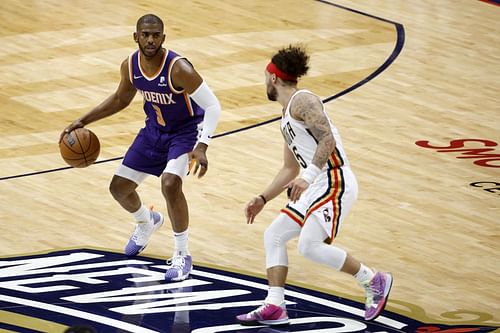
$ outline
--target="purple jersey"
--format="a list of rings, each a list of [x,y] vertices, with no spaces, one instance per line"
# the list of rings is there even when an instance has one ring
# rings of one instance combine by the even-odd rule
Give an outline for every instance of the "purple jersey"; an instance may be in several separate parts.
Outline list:
[[[193,150],[198,138],[198,124],[203,121],[204,111],[182,90],[174,88],[171,81],[171,69],[175,61],[183,58],[172,51],[166,49],[160,68],[156,74],[150,77],[144,74],[140,67],[140,55],[139,50],[130,55],[128,60],[130,80],[142,95],[144,100],[143,107],[146,114],[145,127],[141,129],[124,157],[123,164],[135,170],[158,176],[162,174],[169,160],[174,159]]]
[[[140,66],[140,52],[138,50],[129,56],[129,73],[131,82],[138,90],[143,97],[144,103],[143,107],[146,114],[146,127],[150,129],[155,129],[161,132],[172,132],[187,127],[196,130],[196,125],[203,119],[204,111],[195,102],[191,100],[187,93],[174,87],[171,80],[171,69],[176,61],[184,58],[170,50],[165,50],[160,69],[154,76],[148,77],[142,70]]]

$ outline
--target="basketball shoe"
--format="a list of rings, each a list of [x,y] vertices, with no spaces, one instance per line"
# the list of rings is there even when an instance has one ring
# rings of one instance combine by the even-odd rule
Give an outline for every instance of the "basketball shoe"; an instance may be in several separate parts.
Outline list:
[[[125,248],[125,254],[128,256],[133,256],[137,255],[144,250],[150,238],[154,231],[161,227],[164,221],[164,217],[160,212],[153,211],[151,207],[150,212],[150,220],[146,222],[138,222],[133,233],[128,242]]]
[[[192,259],[191,255],[181,255],[177,254],[167,261],[167,269],[165,275],[165,280],[168,282],[185,280],[191,272],[192,268]]]
[[[365,305],[365,320],[373,320],[377,318],[385,307],[392,284],[393,279],[391,273],[377,272],[370,281],[365,282],[361,284],[365,289],[365,294],[366,298]]]
[[[242,325],[247,326],[255,326],[263,324],[266,325],[285,325],[289,324],[289,320],[286,309],[285,303],[279,306],[273,304],[265,303],[253,311],[248,313],[239,315],[236,318],[238,322]]]

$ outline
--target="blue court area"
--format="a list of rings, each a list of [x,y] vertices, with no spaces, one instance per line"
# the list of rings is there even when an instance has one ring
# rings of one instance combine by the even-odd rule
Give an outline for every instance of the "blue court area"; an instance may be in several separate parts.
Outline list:
[[[0,261],[0,332],[62,332],[69,326],[85,326],[97,332],[131,332],[148,333],[157,332],[194,333],[227,332],[240,333],[317,332],[434,332],[438,329],[446,329],[443,325],[426,324],[387,310],[374,322],[363,321],[363,304],[349,299],[296,286],[287,286],[286,301],[291,324],[284,327],[268,327],[264,326],[246,327],[236,323],[234,316],[249,311],[260,305],[267,292],[266,280],[239,273],[196,265],[190,279],[181,282],[167,283],[163,280],[166,267],[164,260],[150,257],[128,257],[122,254],[94,249],[76,249],[19,257],[5,258]],[[470,332],[477,331],[488,332],[495,328],[467,326]]]

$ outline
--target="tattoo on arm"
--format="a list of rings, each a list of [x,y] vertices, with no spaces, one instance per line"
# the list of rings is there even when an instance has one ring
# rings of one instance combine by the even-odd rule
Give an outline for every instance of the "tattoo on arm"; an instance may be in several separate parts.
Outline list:
[[[335,148],[336,144],[335,140],[331,131],[329,120],[323,110],[323,104],[316,96],[308,93],[299,93],[293,100],[293,104],[291,107],[291,113],[292,117],[300,121],[303,121],[310,132],[317,142],[317,147],[312,162],[314,164],[319,168],[321,168],[325,165]]]

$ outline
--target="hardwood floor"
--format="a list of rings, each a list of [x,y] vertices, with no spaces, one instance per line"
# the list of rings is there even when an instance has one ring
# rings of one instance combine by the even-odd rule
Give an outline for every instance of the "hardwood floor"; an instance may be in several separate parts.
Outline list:
[[[0,233],[1,257],[72,247],[122,248],[134,226],[131,217],[113,201],[107,186],[122,157],[144,120],[139,97],[123,112],[89,126],[101,140],[100,163],[84,169],[66,169],[31,175],[27,174],[66,167],[58,152],[57,141],[62,128],[110,95],[118,84],[120,62],[136,48],[132,36],[138,16],[151,11],[164,18],[167,34],[166,47],[187,56],[222,102],[223,111],[217,134],[224,134],[280,116],[280,106],[266,100],[263,70],[273,52],[286,44],[304,42],[311,54],[311,71],[299,84],[327,99],[363,82],[359,87],[327,103],[327,111],[339,129],[353,169],[360,184],[360,196],[335,243],[369,265],[395,273],[395,282],[388,308],[427,321],[493,324],[500,322],[500,234],[500,115],[498,87],[500,76],[500,7],[478,1],[334,1],[338,6],[319,1],[187,1],[153,0],[143,3],[128,1],[28,1],[4,0],[0,5]],[[264,189],[281,166],[282,139],[276,122],[215,138],[209,149],[210,170],[204,179],[186,178],[185,187],[191,213],[190,246],[195,262],[264,275],[263,231],[286,201],[284,196],[270,202],[252,227],[245,224],[243,209],[247,201]],[[359,299],[362,293],[352,278],[305,260],[297,253],[294,241],[290,242],[290,282]],[[168,224],[154,236],[145,254],[169,257],[173,243]],[[139,189],[143,200],[166,212],[157,178],[151,176]]]

